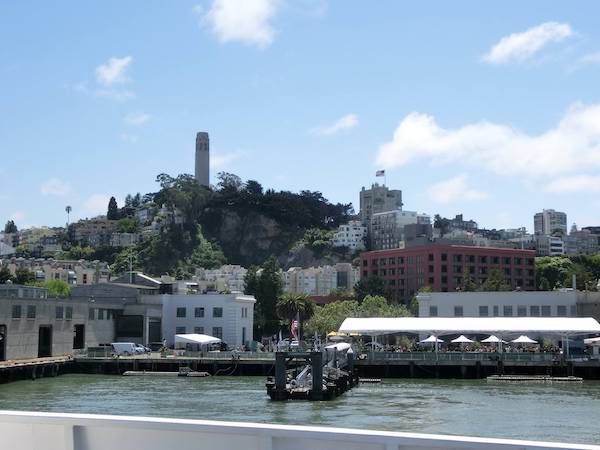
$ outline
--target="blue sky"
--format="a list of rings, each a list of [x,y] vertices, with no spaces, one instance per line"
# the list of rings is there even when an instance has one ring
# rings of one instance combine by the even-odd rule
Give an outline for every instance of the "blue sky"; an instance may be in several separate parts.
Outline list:
[[[403,190],[405,209],[450,216],[461,212],[486,227],[532,227],[532,215],[543,208],[563,209],[578,226],[600,225],[600,31],[600,4],[593,2],[434,2],[290,0],[218,0],[166,2],[152,1],[57,2],[0,2],[0,222],[13,218],[19,226],[63,225],[66,204],[73,206],[72,218],[91,217],[104,211],[110,194],[122,199],[128,193],[157,191],[156,174],[193,173],[195,132],[210,132],[214,182],[217,171],[226,170],[276,189],[320,191],[332,201],[358,203],[358,190],[376,181],[375,170],[386,169],[388,186]]]

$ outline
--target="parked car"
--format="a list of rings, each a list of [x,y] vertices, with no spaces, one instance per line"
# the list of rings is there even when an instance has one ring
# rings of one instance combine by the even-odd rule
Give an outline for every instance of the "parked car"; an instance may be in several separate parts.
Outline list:
[[[111,344],[112,350],[114,354],[126,356],[133,355],[137,354],[138,352],[136,344],[131,342],[116,342]]]
[[[151,349],[140,344],[135,344],[135,349],[136,353],[143,354],[141,353],[146,353],[151,351]]]

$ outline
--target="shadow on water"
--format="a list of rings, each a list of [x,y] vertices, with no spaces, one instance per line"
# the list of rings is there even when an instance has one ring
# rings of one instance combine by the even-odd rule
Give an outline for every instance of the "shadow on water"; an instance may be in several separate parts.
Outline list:
[[[364,384],[329,402],[307,402],[303,401],[273,402],[267,398],[263,377],[214,377],[202,379],[104,376],[100,375],[65,375],[60,377],[17,382],[0,386],[0,409],[174,417],[218,420],[330,426],[386,430],[573,442],[600,443],[600,434],[589,433],[590,417],[600,405],[600,382],[586,381],[582,384],[541,384],[537,383],[509,384],[489,383],[484,380],[448,380],[386,379],[380,384]]]

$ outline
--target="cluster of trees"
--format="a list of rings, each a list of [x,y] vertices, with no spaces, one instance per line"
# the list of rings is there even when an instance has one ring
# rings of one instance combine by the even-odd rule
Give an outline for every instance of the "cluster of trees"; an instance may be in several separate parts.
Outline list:
[[[600,279],[600,255],[588,256],[582,255],[567,257],[560,256],[550,257],[539,257],[535,259],[536,273],[536,285],[539,290],[552,290],[564,287],[573,287],[572,284],[573,275],[575,275],[578,289],[597,290],[597,284]]]

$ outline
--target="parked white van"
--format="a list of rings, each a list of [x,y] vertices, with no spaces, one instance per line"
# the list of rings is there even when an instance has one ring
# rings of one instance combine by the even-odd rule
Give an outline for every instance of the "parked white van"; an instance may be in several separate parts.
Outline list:
[[[135,343],[127,342],[116,342],[111,344],[113,353],[117,355],[135,355],[137,352]]]

